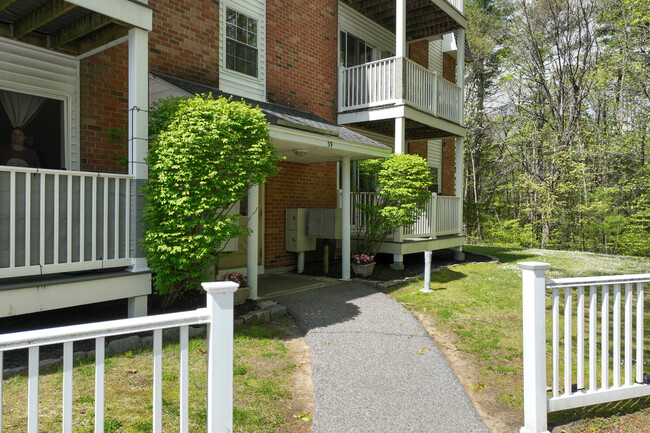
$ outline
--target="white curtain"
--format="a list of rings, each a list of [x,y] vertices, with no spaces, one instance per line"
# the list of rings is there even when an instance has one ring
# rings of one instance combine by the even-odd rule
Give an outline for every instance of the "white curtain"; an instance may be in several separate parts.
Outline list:
[[[25,94],[2,90],[0,90],[0,101],[10,120],[13,127],[23,127],[31,121],[36,115],[46,99],[41,97]]]

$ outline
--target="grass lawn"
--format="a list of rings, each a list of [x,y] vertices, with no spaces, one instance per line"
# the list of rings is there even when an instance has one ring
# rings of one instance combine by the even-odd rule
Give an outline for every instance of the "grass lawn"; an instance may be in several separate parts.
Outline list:
[[[310,422],[310,413],[292,413],[292,376],[297,367],[287,347],[287,340],[291,338],[285,330],[296,328],[291,319],[283,318],[274,323],[255,325],[236,332],[234,342],[234,431],[267,433],[305,431],[304,425]],[[105,399],[105,432],[152,432],[152,354],[149,348],[106,358]],[[206,348],[204,338],[190,339],[190,383],[190,432],[206,432]],[[92,432],[94,421],[94,360],[75,361],[73,392],[73,420],[75,432]],[[61,366],[41,373],[39,382],[40,400],[39,432],[61,431],[61,409],[62,381]],[[163,356],[163,431],[178,431],[179,402],[178,390],[179,344],[165,345]],[[3,383],[3,432],[23,432],[27,430],[27,376],[14,376]]]
[[[523,424],[522,333],[521,308],[521,272],[516,262],[539,261],[550,263],[547,278],[642,273],[650,272],[650,259],[599,255],[587,253],[473,246],[465,249],[499,258],[499,263],[483,263],[460,265],[443,270],[431,276],[433,293],[421,293],[422,281],[391,289],[389,294],[416,314],[429,330],[447,356],[493,431],[518,431]],[[549,428],[554,427],[553,432],[627,432],[650,431],[650,398],[549,414]],[[646,336],[650,335],[650,323],[646,323]],[[546,335],[550,342],[550,331]]]

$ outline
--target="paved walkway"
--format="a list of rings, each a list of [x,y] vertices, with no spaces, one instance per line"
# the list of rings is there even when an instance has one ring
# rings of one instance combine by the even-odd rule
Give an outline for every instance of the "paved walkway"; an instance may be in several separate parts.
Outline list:
[[[312,433],[415,432],[422,433],[489,432],[454,372],[437,346],[420,323],[398,303],[387,296],[361,283],[335,281],[302,291],[275,295],[274,299],[287,306],[305,335],[310,352],[315,401]]]

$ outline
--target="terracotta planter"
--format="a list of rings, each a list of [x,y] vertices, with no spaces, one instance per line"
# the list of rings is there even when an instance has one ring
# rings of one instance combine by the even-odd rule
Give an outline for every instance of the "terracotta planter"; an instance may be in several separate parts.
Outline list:
[[[251,288],[250,286],[246,286],[244,287],[239,287],[234,293],[234,305],[240,305],[246,302],[247,299]]]
[[[362,264],[358,264],[352,263],[352,269],[355,274],[356,275],[360,277],[367,277],[371,275],[374,269],[376,263],[374,262],[370,262],[372,263]]]

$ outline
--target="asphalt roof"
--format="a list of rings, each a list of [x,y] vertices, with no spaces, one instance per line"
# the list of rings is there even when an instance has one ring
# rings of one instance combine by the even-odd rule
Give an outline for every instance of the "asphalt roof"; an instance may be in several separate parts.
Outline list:
[[[349,141],[385,149],[390,149],[385,145],[344,127],[331,122],[312,113],[278,104],[260,101],[242,97],[237,95],[226,93],[216,88],[165,75],[151,72],[153,75],[193,95],[210,93],[216,98],[223,96],[227,98],[232,96],[234,100],[242,100],[246,103],[252,106],[258,106],[265,115],[270,124],[286,128],[295,129],[285,124],[280,124],[279,120],[290,122],[295,124],[334,132],[338,134],[338,138]],[[330,136],[332,135],[315,131],[304,131],[312,134]]]

